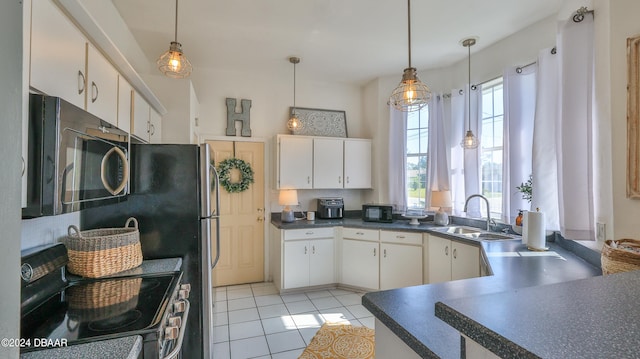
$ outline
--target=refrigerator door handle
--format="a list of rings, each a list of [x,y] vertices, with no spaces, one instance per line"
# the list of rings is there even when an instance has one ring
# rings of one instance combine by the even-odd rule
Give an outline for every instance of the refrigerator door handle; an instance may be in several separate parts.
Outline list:
[[[218,172],[215,167],[211,164],[210,166],[214,175],[215,179],[214,191],[215,193],[215,208],[212,210],[210,218],[215,219],[216,243],[216,256],[212,264],[212,270],[216,266],[220,258],[220,218],[219,211],[220,205],[219,180],[219,176]]]

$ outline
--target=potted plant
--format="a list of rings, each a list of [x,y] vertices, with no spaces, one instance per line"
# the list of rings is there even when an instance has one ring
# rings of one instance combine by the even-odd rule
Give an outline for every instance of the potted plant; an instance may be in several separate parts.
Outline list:
[[[532,199],[532,176],[530,173],[528,180],[520,184],[520,186],[516,186],[516,188],[521,194],[523,199],[530,203],[531,203]],[[521,234],[522,232],[523,210],[519,209],[518,212],[518,216],[516,217],[515,224],[511,227],[516,233]]]

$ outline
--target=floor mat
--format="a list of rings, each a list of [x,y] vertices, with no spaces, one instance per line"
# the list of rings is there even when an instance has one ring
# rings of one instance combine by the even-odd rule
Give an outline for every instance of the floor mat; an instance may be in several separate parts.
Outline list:
[[[302,354],[299,359],[371,359],[375,357],[374,330],[366,327],[354,326],[347,324],[339,324],[326,322],[318,331]]]

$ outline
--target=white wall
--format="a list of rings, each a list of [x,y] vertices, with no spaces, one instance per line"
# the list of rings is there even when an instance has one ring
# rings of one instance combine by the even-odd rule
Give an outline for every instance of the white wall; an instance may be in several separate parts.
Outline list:
[[[253,102],[250,113],[252,137],[265,140],[269,153],[265,164],[268,198],[267,209],[273,212],[279,212],[282,208],[277,203],[277,191],[275,191],[275,134],[288,134],[286,123],[288,119],[289,107],[293,105],[293,68],[284,56],[280,61],[273,62],[273,71],[267,73],[253,72],[249,69],[245,72],[227,72],[201,69],[194,75],[192,80],[199,100],[199,128],[201,138],[218,138],[222,136],[227,141],[235,138],[226,136],[226,98],[236,98],[239,112],[240,99],[249,99]],[[371,138],[370,119],[363,116],[363,109],[361,88],[357,86],[335,83],[311,82],[304,69],[304,57],[296,68],[296,106],[301,107],[340,110],[346,111],[348,137]],[[345,209],[359,209],[367,190],[299,190],[298,195],[302,210],[316,210],[314,198],[330,196],[340,196],[345,198]]]
[[[603,59],[603,66],[598,67],[598,75],[605,78],[610,76],[610,88],[604,88],[598,93],[610,101],[610,108],[604,108],[603,112],[609,111],[610,115],[612,141],[611,156],[613,179],[613,215],[615,219],[612,238],[616,239],[625,238],[640,238],[640,229],[638,225],[638,217],[640,213],[640,200],[626,199],[626,151],[627,147],[626,112],[627,61],[626,54],[626,38],[640,35],[640,23],[637,18],[637,14],[640,13],[640,3],[636,0],[617,0],[613,1],[595,0],[596,19],[603,15],[599,11],[610,13],[608,27],[599,30],[603,41],[610,46],[604,49],[606,55],[608,49],[608,59]]]
[[[21,171],[22,111],[23,92],[22,81],[22,1],[12,0],[0,3],[0,46],[3,50],[0,54],[0,77],[2,81],[0,88],[0,121],[2,127],[0,134],[0,162],[2,166],[0,173],[0,183],[2,183],[2,200],[0,200],[0,221],[2,250],[0,256],[0,302],[3,308],[0,312],[0,338],[19,338],[20,304],[20,284],[19,280],[20,262],[20,234],[21,182],[20,175]],[[18,358],[19,349],[0,346],[0,358]]]

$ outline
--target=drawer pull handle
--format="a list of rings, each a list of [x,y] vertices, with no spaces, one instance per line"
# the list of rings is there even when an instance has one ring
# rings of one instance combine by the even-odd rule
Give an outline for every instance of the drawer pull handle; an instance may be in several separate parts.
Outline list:
[[[364,233],[362,232],[356,232],[356,235],[364,235]]]
[[[304,234],[308,235],[312,235],[315,233],[313,231],[309,231]]]
[[[398,235],[395,237],[399,239],[404,239],[405,237],[406,236]]]

